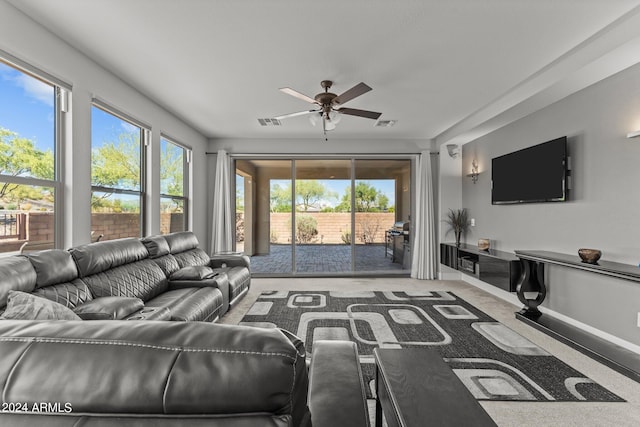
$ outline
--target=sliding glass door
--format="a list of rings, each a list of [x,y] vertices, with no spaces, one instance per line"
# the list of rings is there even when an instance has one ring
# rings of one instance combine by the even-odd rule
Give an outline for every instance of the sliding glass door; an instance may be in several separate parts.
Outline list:
[[[295,271],[302,273],[336,273],[352,271],[351,236],[351,204],[340,204],[351,191],[351,160],[325,159],[295,160],[295,245]]]
[[[408,223],[410,216],[410,160],[376,160],[364,159],[354,161],[355,179],[354,187],[355,235],[355,270],[371,272],[406,270],[410,269],[409,256],[405,257],[399,256],[409,249],[409,235],[392,232],[396,223]]]
[[[378,273],[405,274],[410,271],[410,237],[407,231],[398,238],[398,234],[390,232],[400,224],[406,224],[403,230],[408,230],[411,207],[410,187],[411,175],[411,159],[396,160],[345,158],[255,159],[235,159],[236,179],[236,249],[252,257],[252,273],[259,275],[287,276],[292,275],[345,275]]]

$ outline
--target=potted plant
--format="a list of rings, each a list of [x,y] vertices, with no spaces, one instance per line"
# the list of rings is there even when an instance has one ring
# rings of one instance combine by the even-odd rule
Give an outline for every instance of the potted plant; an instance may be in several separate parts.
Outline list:
[[[460,242],[461,236],[465,236],[470,226],[470,219],[469,221],[467,210],[463,208],[455,210],[450,209],[446,217],[443,221],[449,225],[449,229],[445,235],[452,231],[454,232],[455,236],[456,246],[460,246]]]

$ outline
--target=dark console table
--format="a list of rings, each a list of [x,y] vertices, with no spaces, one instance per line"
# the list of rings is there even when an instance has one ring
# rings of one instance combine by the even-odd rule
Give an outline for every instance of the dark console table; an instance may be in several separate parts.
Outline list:
[[[510,292],[515,292],[518,278],[520,274],[520,260],[512,253],[493,249],[485,250],[481,250],[476,246],[468,244],[461,244],[457,246],[453,243],[440,243],[441,263],[449,267],[474,276],[480,280]]]
[[[382,413],[389,427],[437,426],[444,427],[475,426],[473,427],[496,426],[494,422],[442,358],[435,350],[422,348],[386,349],[375,348],[374,353],[376,364],[376,427],[382,427]]]
[[[632,265],[606,261],[600,261],[596,264],[585,263],[577,256],[547,251],[517,250],[516,255],[522,260],[523,272],[517,285],[517,296],[524,305],[523,309],[515,314],[518,319],[575,348],[583,353],[633,379],[640,382],[640,356],[631,351],[550,316],[545,316],[537,309],[544,300],[547,292],[544,280],[544,271],[545,265],[554,265],[576,269],[640,283],[640,268]]]

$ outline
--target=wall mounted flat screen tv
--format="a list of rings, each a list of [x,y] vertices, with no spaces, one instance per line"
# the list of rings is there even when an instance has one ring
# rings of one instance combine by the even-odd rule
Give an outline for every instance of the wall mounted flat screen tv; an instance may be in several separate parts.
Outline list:
[[[552,202],[562,202],[567,200],[567,137],[562,137],[492,159],[492,204],[506,204]]]

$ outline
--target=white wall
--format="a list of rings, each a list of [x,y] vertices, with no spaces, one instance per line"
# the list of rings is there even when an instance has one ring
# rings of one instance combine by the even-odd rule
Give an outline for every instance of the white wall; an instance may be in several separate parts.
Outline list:
[[[462,204],[477,221],[467,240],[472,244],[480,237],[491,238],[493,248],[509,251],[520,249],[545,250],[576,255],[579,247],[601,248],[604,260],[620,262],[637,266],[640,261],[640,190],[640,139],[626,139],[627,132],[640,129],[640,65],[636,65],[492,133],[463,146],[462,175],[469,173],[472,159],[477,158],[481,172],[477,185],[463,175],[462,181]],[[550,292],[542,306],[635,344],[640,344],[640,330],[636,325],[640,304],[640,284],[556,267],[550,267],[546,273]],[[491,205],[490,196],[491,175],[490,164],[491,158],[566,135],[568,139],[568,148],[572,161],[573,188],[570,193],[568,202],[514,205]]]
[[[438,238],[440,242],[450,242],[455,241],[455,236],[450,230],[448,225],[443,221],[450,209],[454,210],[462,208],[462,189],[461,185],[462,163],[462,148],[457,158],[451,158],[445,145],[440,148],[439,162],[439,188],[438,193],[439,197],[437,222],[436,226],[438,230]],[[460,278],[459,272],[439,263],[439,278],[445,280],[455,280]],[[438,259],[440,262],[440,253],[438,253]]]
[[[152,139],[150,163],[155,170],[150,177],[149,221],[147,234],[158,234],[160,225],[159,198],[156,193],[159,188],[159,161],[160,131],[193,148],[192,219],[192,228],[202,243],[208,245],[206,204],[207,196],[207,163],[205,153],[207,146],[206,138],[191,127],[79,52],[4,1],[0,0],[0,49],[31,65],[72,85],[72,117],[68,122],[70,130],[66,144],[65,181],[66,202],[64,219],[65,225],[64,247],[68,247],[88,242],[90,238],[90,196],[91,98],[97,97],[135,118],[152,126]]]

